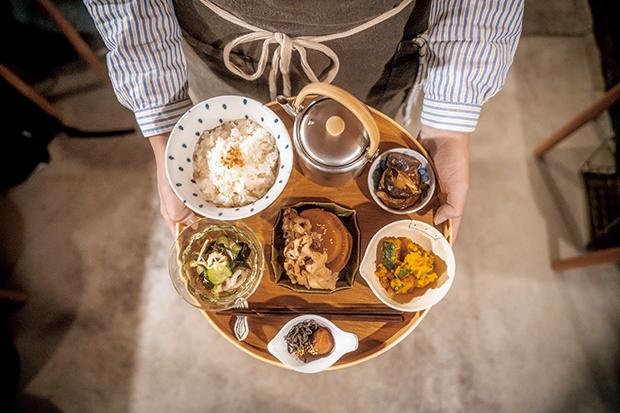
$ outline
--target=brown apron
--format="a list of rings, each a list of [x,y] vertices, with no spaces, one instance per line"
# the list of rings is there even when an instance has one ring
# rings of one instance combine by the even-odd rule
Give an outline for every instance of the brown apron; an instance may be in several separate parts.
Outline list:
[[[419,43],[414,39],[427,29],[430,0],[417,0],[389,19],[352,36],[325,42],[339,56],[340,69],[333,83],[349,91],[359,98],[393,116],[405,100],[415,80],[418,71]],[[187,60],[191,100],[198,101],[221,94],[243,94],[264,101],[269,101],[268,70],[256,81],[248,81],[230,72],[224,65],[222,51],[226,43],[240,35],[246,34],[248,30],[224,19],[213,12],[198,0],[174,0],[175,12],[186,42],[184,49]],[[400,4],[400,0],[314,0],[310,2],[291,0],[215,0],[216,5],[244,21],[268,31],[285,33],[289,36],[314,36],[345,31],[368,21]],[[255,42],[234,47],[230,61],[247,73],[255,72],[262,44]],[[296,92],[309,81],[301,66],[298,54],[293,53],[290,69],[292,91]],[[308,61],[319,77],[328,71],[332,62],[325,55],[308,49]]]

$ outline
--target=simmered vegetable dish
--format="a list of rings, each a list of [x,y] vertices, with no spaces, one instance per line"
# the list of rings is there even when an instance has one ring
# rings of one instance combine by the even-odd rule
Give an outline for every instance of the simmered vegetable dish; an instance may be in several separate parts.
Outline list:
[[[379,244],[378,253],[376,263],[376,274],[381,284],[390,295],[410,293],[412,289],[425,287],[432,283],[438,279],[438,275],[435,268],[436,256],[431,251],[427,251],[407,237],[389,237],[381,240]]]
[[[421,172],[426,173],[425,167],[424,169],[418,160],[410,156],[399,153],[390,153],[381,165],[382,174],[378,184],[376,195],[387,207],[398,209],[405,209],[413,207],[419,200],[425,197],[429,187],[428,184],[423,181]]]
[[[195,288],[216,296],[222,293],[233,291],[241,285],[251,273],[251,269],[249,259],[252,252],[248,244],[242,241],[233,239],[225,235],[221,235],[214,240],[207,237],[203,242],[199,251],[192,252],[189,266],[190,278],[198,282],[193,284]]]

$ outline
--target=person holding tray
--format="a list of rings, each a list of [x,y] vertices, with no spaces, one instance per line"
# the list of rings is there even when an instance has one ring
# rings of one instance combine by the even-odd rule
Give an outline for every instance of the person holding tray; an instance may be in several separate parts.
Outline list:
[[[476,127],[482,105],[501,89],[512,61],[521,31],[523,0],[363,0],[348,1],[318,0],[310,2],[290,0],[173,0],[141,1],[83,0],[109,50],[107,61],[114,90],[121,104],[134,111],[143,135],[149,139],[156,160],[158,188],[162,215],[171,228],[191,216],[191,212],[177,198],[166,179],[164,155],[168,135],[177,121],[192,105],[191,100],[200,101],[216,95],[243,94],[267,102],[278,94],[293,95],[306,83],[320,81],[337,85],[392,117],[402,106],[407,109],[407,117],[419,85],[424,89],[420,136],[432,157],[448,198],[435,214],[435,224],[453,218],[455,235],[463,212],[469,181],[468,138]]]

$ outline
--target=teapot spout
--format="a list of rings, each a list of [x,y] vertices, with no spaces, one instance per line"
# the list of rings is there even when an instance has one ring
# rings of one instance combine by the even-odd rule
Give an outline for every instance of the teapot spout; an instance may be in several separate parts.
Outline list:
[[[282,106],[282,107],[292,119],[295,119],[298,113],[293,106],[288,98],[282,95],[278,95],[276,98],[276,102],[280,105]]]

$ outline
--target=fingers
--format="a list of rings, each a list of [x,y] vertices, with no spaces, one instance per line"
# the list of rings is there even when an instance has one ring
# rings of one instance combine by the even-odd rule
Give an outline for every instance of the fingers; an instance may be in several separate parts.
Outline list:
[[[195,214],[177,197],[168,181],[165,169],[165,150],[168,138],[168,134],[154,136],[149,138],[149,142],[152,147],[156,163],[156,172],[157,186],[160,202],[160,212],[172,234],[176,234],[176,224],[185,222]]]
[[[452,245],[456,241],[461,223],[462,218],[460,217],[452,219],[451,237],[451,241]]]
[[[176,223],[169,219],[165,219],[167,218],[165,216],[164,219],[170,231],[174,238],[176,235]]]
[[[166,224],[173,236],[177,235],[176,234],[176,224],[185,222],[194,215],[192,211],[179,202],[180,206],[176,204],[171,205],[169,199],[162,195],[161,191],[159,191],[160,201],[160,213]]]
[[[161,214],[170,230],[173,235],[176,235],[176,227],[177,223],[184,223],[186,222],[195,215],[191,210],[185,207],[180,210],[174,210],[172,215],[167,209],[163,201],[160,210]]]
[[[447,193],[447,197],[446,201],[436,212],[434,218],[434,223],[438,225],[450,219],[452,220],[452,242],[455,242],[460,225],[465,205],[468,189],[468,180],[461,175],[460,177],[453,177],[447,181],[445,190]]]
[[[449,204],[444,204],[439,208],[435,214],[434,219],[434,223],[437,225],[441,224],[449,219],[453,219],[460,218],[460,211],[456,209],[456,208]]]
[[[434,217],[434,221],[435,225],[441,224],[447,221],[448,219],[452,220],[452,226],[451,230],[452,234],[452,244],[456,239],[461,222],[461,217],[462,211],[449,204],[443,204],[437,211]]]
[[[448,219],[452,220],[452,229],[453,243],[456,238],[465,206],[467,194],[469,186],[469,169],[467,141],[466,135],[463,139],[457,137],[428,139],[429,149],[433,157],[439,181],[441,185],[440,190],[446,197],[439,209],[435,212],[434,223],[437,225],[444,223]]]
[[[446,195],[445,203],[440,207],[435,215],[435,223],[439,224],[448,219],[455,219],[462,216],[465,206],[469,185],[469,179],[467,167],[461,168],[455,167],[457,162],[453,162],[450,168],[446,168],[441,164],[438,166],[440,178],[444,185],[443,189]]]
[[[461,177],[452,177],[452,179],[446,181],[445,188],[446,196],[446,200],[443,206],[438,210],[438,214],[442,222],[449,218],[452,219],[457,218],[462,216],[465,206],[468,190],[468,182]]]
[[[186,207],[181,208],[183,209],[175,209],[172,211],[168,211],[168,219],[175,223],[183,223],[193,216],[194,214],[191,210]]]
[[[177,228],[177,224],[185,224],[190,221],[191,218],[195,216],[195,215],[191,210],[187,209],[187,214],[180,218],[171,218],[162,208],[161,214],[163,218],[170,230],[173,235],[176,236]]]
[[[173,227],[177,223],[181,223],[193,216],[193,212],[188,208],[185,205],[175,194],[167,181],[162,180],[158,182],[158,190],[160,201],[160,208],[161,214],[166,221],[170,221]]]

